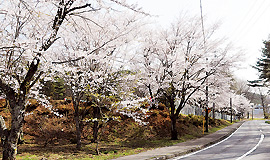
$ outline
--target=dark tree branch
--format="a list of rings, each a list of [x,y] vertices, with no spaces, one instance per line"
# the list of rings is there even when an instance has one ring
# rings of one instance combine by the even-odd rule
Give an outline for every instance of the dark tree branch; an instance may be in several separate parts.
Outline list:
[[[7,50],[17,48],[22,48],[18,46],[6,46],[4,47],[0,47],[0,50]]]
[[[74,2],[74,0],[70,0],[66,3],[64,5],[64,1],[62,0],[59,3],[59,4],[56,16],[55,16],[52,27],[53,31],[49,38],[47,39],[45,43],[44,42],[40,50],[41,51],[45,51],[60,37],[56,38],[59,29],[63,22],[66,18],[67,15],[71,12],[76,11],[74,10],[79,10],[84,8],[91,7],[91,4],[87,4],[69,9],[72,5]]]
[[[20,60],[22,56],[24,51],[26,50],[24,48],[22,52],[20,52],[20,55],[16,58],[18,59],[16,59],[10,64],[9,69],[18,61]]]
[[[68,10],[67,13],[69,13],[76,10],[83,9],[89,7],[94,10],[92,11],[95,11],[95,9],[91,7],[91,4],[90,4],[86,4],[81,6],[75,7],[74,7]]]
[[[50,47],[54,42],[60,38],[61,37],[56,38],[57,32],[56,30],[55,33],[52,34],[49,39],[46,39],[48,40],[44,43],[43,44],[40,50],[41,51],[45,51],[50,48]],[[38,55],[41,55],[39,52]]]
[[[11,76],[16,79],[20,85],[20,83],[21,83],[19,75],[16,74]]]
[[[35,79],[30,85],[30,87],[31,89],[40,78],[41,76],[44,72],[42,70],[37,77]]]
[[[82,57],[79,57],[75,59],[65,60],[67,61],[52,62],[52,64],[61,64],[65,63],[74,62],[81,60],[85,58],[85,56],[80,56]],[[102,48],[109,43],[114,40],[118,38],[117,36],[116,38],[114,38],[104,43],[100,46],[97,48],[93,50],[89,53],[88,54],[88,55],[92,54],[96,52],[100,49]],[[114,49],[113,52],[115,49],[114,47]]]
[[[264,85],[262,80],[255,80],[253,81],[248,81],[248,86],[253,87],[263,87]]]
[[[68,15],[71,15],[69,16],[74,15],[76,16],[77,14],[77,16],[84,13],[96,11],[100,10],[102,9],[97,9],[93,8],[91,9],[78,12],[69,13]],[[81,17],[83,17],[82,15]]]
[[[56,62],[52,62],[52,64],[62,64],[71,62],[75,62],[85,58],[86,57],[82,56],[81,57],[74,59],[64,61]]]
[[[0,90],[4,92],[7,97],[14,97],[15,93],[15,91],[7,84],[0,78]]]
[[[61,0],[58,7],[57,14],[54,19],[52,28],[53,30],[52,34],[50,36],[42,46],[40,50],[41,51],[45,51],[59,38],[56,38],[58,31],[60,27],[65,19],[66,16],[68,12],[68,7],[69,9],[74,2],[74,0],[69,0],[65,5],[63,0]]]
[[[38,67],[40,60],[39,58],[34,58],[30,65],[29,69],[25,77],[23,82],[21,83],[20,87],[20,91],[24,91],[22,92],[26,95],[29,90],[31,85],[30,84],[30,83],[32,80],[34,76],[38,69]]]

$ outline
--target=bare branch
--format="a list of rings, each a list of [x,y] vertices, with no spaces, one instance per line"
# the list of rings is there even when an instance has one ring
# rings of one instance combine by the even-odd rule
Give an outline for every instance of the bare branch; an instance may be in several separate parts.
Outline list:
[[[66,18],[67,15],[71,12],[76,11],[74,10],[79,10],[84,8],[91,7],[91,4],[87,4],[69,9],[72,5],[74,2],[74,0],[69,0],[68,2],[64,4],[64,2],[62,1],[59,2],[58,10],[53,22],[52,29],[54,30],[50,36],[42,46],[40,50],[41,51],[45,51],[60,37],[56,38],[59,29],[63,22]]]
[[[109,0],[119,5],[131,10],[135,12],[149,16],[150,16],[150,14],[142,11],[139,7],[139,9],[137,9],[133,6],[119,2],[118,0]]]
[[[74,14],[74,16],[77,16],[81,18],[89,21],[93,23],[99,27],[103,29],[104,28],[97,23],[89,18],[81,16],[81,15]]]
[[[52,62],[52,64],[61,64],[71,62],[75,62],[85,58],[85,56],[81,56],[81,57],[74,59],[64,61],[56,62]],[[94,53],[105,46],[106,45],[112,41],[118,38],[117,36],[116,38],[114,38],[108,41],[103,43],[102,45],[97,48],[93,50],[89,53],[87,54],[89,55]]]
[[[91,4],[86,4],[82,6],[74,7],[68,10],[67,13],[69,13],[76,10],[83,9],[89,7],[94,10],[90,10],[92,11],[96,11],[97,10],[92,7],[91,8]]]
[[[62,64],[70,62],[75,62],[85,58],[83,55],[82,57],[81,57],[74,59],[64,61],[56,62],[52,62],[52,64]]]
[[[86,10],[78,12],[69,13],[69,15],[77,15],[89,12],[97,11],[101,9],[100,8],[98,9],[93,9],[95,8],[87,10]]]
[[[25,51],[24,48],[22,52],[19,53],[21,54],[17,57],[18,58],[14,60],[10,65],[9,67],[8,65],[9,70],[19,59],[20,61],[20,57],[21,58],[24,51]]]
[[[0,50],[7,50],[17,48],[22,48],[18,46],[8,46],[6,47],[0,47]]]

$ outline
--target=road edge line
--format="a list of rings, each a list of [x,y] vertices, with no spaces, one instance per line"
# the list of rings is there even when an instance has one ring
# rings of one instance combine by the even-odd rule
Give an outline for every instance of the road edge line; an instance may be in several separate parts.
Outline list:
[[[250,150],[240,157],[235,160],[240,160],[244,158],[251,153],[257,149],[257,148],[262,142],[264,138],[264,134],[261,134],[261,137],[258,143]],[[260,131],[262,132],[261,129]]]
[[[172,160],[177,160],[188,157],[190,156],[198,153],[213,147],[221,143],[222,143],[227,140],[231,137],[232,137],[235,132],[237,132],[244,123],[242,123],[234,132],[230,133],[230,134],[229,136],[225,136],[219,139],[224,139],[220,141],[216,143],[204,148],[194,152],[175,158],[170,159]],[[225,139],[222,138],[226,137]]]

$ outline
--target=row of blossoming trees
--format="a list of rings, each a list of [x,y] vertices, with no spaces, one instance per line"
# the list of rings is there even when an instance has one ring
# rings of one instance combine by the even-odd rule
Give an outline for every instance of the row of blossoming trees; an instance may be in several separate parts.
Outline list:
[[[82,114],[80,104],[81,100],[88,100],[95,109],[92,119],[95,123],[94,132],[98,132],[98,119],[111,119],[103,115],[101,108],[117,108],[121,114],[128,114],[138,120],[141,115],[130,111],[140,97],[138,92],[147,97],[151,97],[151,102],[162,102],[170,109],[171,129],[171,139],[177,139],[176,121],[181,110],[187,104],[210,108],[210,103],[215,103],[216,110],[229,106],[229,98],[238,97],[239,103],[248,105],[248,100],[241,95],[235,95],[230,89],[232,77],[231,70],[237,63],[239,55],[225,40],[217,38],[214,34],[217,30],[218,25],[208,25],[203,32],[201,26],[201,20],[197,17],[184,16],[179,18],[166,29],[155,28],[145,22],[153,17],[142,11],[135,5],[128,4],[123,0],[41,0],[37,1],[27,0],[9,0],[1,1],[0,18],[1,22],[0,31],[1,36],[0,53],[0,93],[7,100],[12,119],[10,127],[6,127],[4,119],[0,115],[0,133],[3,143],[3,159],[16,159],[18,138],[23,126],[26,107],[29,99],[35,99],[50,108],[50,103],[45,95],[40,93],[42,86],[40,82],[52,81],[56,78],[61,78],[71,92],[77,133],[77,148],[81,148],[81,124],[85,117]],[[241,105],[234,104],[234,111]],[[158,103],[151,103],[150,108]],[[142,108],[141,114],[147,112]]]

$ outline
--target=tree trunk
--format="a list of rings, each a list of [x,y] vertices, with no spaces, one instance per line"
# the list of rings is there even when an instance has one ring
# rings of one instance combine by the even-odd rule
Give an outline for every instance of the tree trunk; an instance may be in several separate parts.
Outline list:
[[[266,116],[265,103],[265,97],[267,96],[263,95],[263,94],[261,90],[259,90],[260,92],[260,96],[263,109],[264,119],[268,119],[267,114]]]
[[[76,147],[79,151],[81,148],[81,133],[80,120],[79,115],[76,115],[75,113],[75,117],[76,129],[76,137],[77,145]]]
[[[99,124],[97,123],[99,123],[97,119],[101,118],[101,115],[99,107],[94,107],[93,110],[93,118],[97,120],[94,121],[93,130],[93,140],[91,141],[96,142],[97,142],[98,138],[98,136]]]
[[[79,151],[81,148],[81,128],[80,124],[81,122],[79,114],[79,103],[73,96],[73,106],[75,111],[74,116],[76,127],[76,137],[77,145],[76,147]]]
[[[268,117],[266,113],[266,109],[263,103],[263,109],[264,119],[268,119]]]
[[[20,85],[21,86],[17,89],[21,92],[18,93],[1,79],[0,80],[0,88],[5,94],[9,104],[9,108],[11,115],[12,120],[11,122],[11,126],[10,130],[5,129],[5,131],[1,138],[3,139],[3,159],[6,160],[12,160],[16,159],[17,149],[18,140],[23,126],[25,111],[25,102],[27,98],[27,94],[28,94],[32,86],[37,82],[40,77],[42,73],[42,72],[35,78],[34,79],[35,74],[37,71],[39,63],[40,60],[38,58],[34,58],[24,79]]]
[[[14,141],[17,141],[17,138],[12,136],[8,136],[7,134],[7,139],[4,140],[3,145],[3,160],[14,160],[16,159],[17,149],[17,142]]]
[[[6,138],[6,133],[7,129],[5,123],[5,122],[2,116],[0,114],[0,131],[1,143],[1,147],[3,147],[4,141],[6,139],[5,136]]]
[[[94,121],[93,130],[93,140],[91,141],[96,142],[97,142],[98,134],[98,121]]]
[[[155,106],[153,93],[152,92],[151,85],[149,85],[151,84],[147,85],[150,95],[150,105],[149,109],[156,109],[157,106]]]
[[[176,125],[177,117],[174,115],[172,115],[171,118],[171,140],[177,140],[178,139],[178,135]]]
[[[5,129],[4,135],[3,133],[2,135],[3,141],[3,159],[6,160],[14,160],[16,159],[17,151],[17,146],[19,137],[23,126],[24,116],[25,111],[24,104],[25,100],[24,99],[20,99],[19,102],[10,102],[10,106],[12,106],[11,112],[12,118],[11,125],[11,129],[9,130]]]
[[[206,121],[205,126],[205,132],[209,132],[208,125],[209,127],[209,112],[208,114],[209,109],[206,108],[205,111],[206,111],[205,118]]]
[[[97,155],[101,154],[100,153],[99,151],[98,144],[99,144],[97,140],[96,145],[96,149],[95,150]]]

